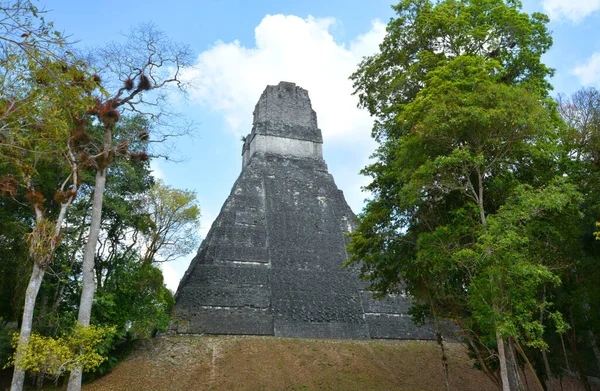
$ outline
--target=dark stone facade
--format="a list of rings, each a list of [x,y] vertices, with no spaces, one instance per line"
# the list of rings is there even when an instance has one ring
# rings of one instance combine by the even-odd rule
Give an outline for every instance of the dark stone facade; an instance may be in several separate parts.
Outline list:
[[[355,269],[341,269],[343,262],[347,259],[345,234],[354,228],[354,215],[334,181],[321,155],[322,137],[306,91],[290,83],[281,82],[278,86],[268,86],[256,106],[252,132],[246,139],[243,150],[244,166],[228,198],[180,284],[176,296],[176,332],[184,333],[275,335],[273,336],[349,339],[389,338],[400,339],[431,339],[434,333],[427,327],[417,328],[406,313],[411,302],[400,296],[376,300],[367,292]]]

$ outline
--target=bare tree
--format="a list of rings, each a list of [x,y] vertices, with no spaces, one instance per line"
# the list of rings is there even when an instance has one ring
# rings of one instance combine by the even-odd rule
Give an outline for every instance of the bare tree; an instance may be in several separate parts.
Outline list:
[[[569,133],[565,139],[569,144],[568,146],[571,157],[577,161],[587,158],[591,158],[595,162],[600,161],[600,154],[598,153],[600,122],[600,91],[594,88],[584,88],[574,93],[569,97],[562,94],[559,95],[557,100],[559,113],[567,125],[567,130]]]
[[[83,259],[82,274],[82,290],[78,318],[78,322],[84,326],[89,326],[95,286],[94,277],[94,261],[102,216],[103,197],[106,181],[107,168],[112,163],[118,149],[122,152],[126,145],[114,146],[113,128],[123,114],[133,113],[144,115],[153,123],[152,133],[142,132],[136,136],[150,143],[162,145],[171,138],[188,134],[191,128],[189,125],[177,123],[177,117],[169,108],[168,97],[173,90],[184,92],[185,86],[181,78],[181,69],[191,64],[191,52],[188,47],[177,44],[171,41],[152,24],[143,24],[127,33],[125,43],[112,43],[91,53],[90,60],[100,72],[103,82],[105,93],[97,98],[96,105],[87,112],[97,118],[103,129],[103,140],[101,150],[90,158],[96,169],[95,183],[89,232]],[[68,386],[68,391],[81,390],[81,368],[72,371]],[[166,155],[166,151],[155,148],[152,153]],[[141,155],[138,159],[147,159],[148,155]]]

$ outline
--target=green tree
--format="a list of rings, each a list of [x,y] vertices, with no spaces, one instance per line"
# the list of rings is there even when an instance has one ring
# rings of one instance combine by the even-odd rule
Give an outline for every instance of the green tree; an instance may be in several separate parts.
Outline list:
[[[558,98],[558,110],[565,123],[560,136],[561,157],[560,162],[563,170],[567,172],[571,181],[577,185],[584,198],[581,207],[583,218],[582,231],[577,238],[579,246],[573,250],[577,255],[578,262],[565,272],[561,289],[555,293],[557,303],[568,317],[570,327],[567,340],[570,347],[570,358],[578,371],[582,380],[586,379],[586,372],[600,374],[600,349],[597,336],[600,331],[600,318],[595,310],[600,304],[600,288],[597,283],[600,277],[597,266],[600,255],[600,244],[594,237],[595,225],[600,215],[600,174],[599,170],[600,146],[600,92],[594,88],[584,88],[567,97],[561,94]],[[557,350],[561,349],[562,341],[557,341]]]
[[[126,253],[128,257],[136,257],[136,232],[146,228],[149,223],[147,216],[142,212],[139,197],[152,186],[153,180],[148,162],[134,158],[145,150],[145,143],[141,143],[129,144],[127,153],[121,156],[109,167],[104,200],[102,228],[94,266],[97,289],[101,288],[111,273],[114,258]],[[77,198],[70,209],[60,245],[57,249],[49,278],[45,279],[40,291],[40,301],[38,305],[37,330],[49,335],[57,335],[65,327],[70,327],[76,316],[78,298],[73,300],[79,293],[81,278],[81,261],[89,229],[91,201],[93,197],[93,166],[88,162],[82,165],[90,169],[81,171],[83,182],[79,189]],[[136,118],[126,118],[114,128],[118,145],[122,138],[129,139],[130,133],[139,132],[146,129],[147,122]],[[92,138],[99,132],[90,127],[89,132]]]
[[[438,2],[427,0],[404,0],[392,7],[397,15],[387,26],[387,34],[380,46],[380,53],[363,59],[357,71],[351,76],[362,107],[367,108],[376,121],[373,130],[373,136],[384,141],[386,137],[396,137],[406,129],[396,119],[405,105],[413,101],[422,88],[429,72],[446,64],[457,56],[476,56],[497,61],[500,65],[497,76],[504,84],[528,84],[545,96],[550,85],[545,79],[554,72],[540,62],[540,58],[551,46],[552,40],[546,28],[548,16],[538,13],[529,15],[520,11],[520,2],[516,0],[446,0]]]
[[[199,224],[200,210],[196,202],[195,192],[175,189],[165,184],[159,180],[143,197],[142,202],[143,208],[151,222],[149,228],[139,236],[143,261],[147,263],[160,262],[167,262],[188,254],[197,248],[199,240]]]
[[[372,134],[381,144],[375,155],[378,161],[362,171],[374,179],[367,188],[375,194],[359,218],[359,225],[349,246],[351,262],[362,263],[362,273],[376,293],[399,291],[401,282],[416,301],[415,314],[453,319],[463,330],[463,334],[486,374],[505,390],[520,388],[517,353],[521,346],[545,346],[537,316],[542,310],[552,314],[560,332],[565,328],[562,319],[540,293],[544,286],[560,283],[554,267],[572,262],[569,255],[546,257],[540,239],[547,232],[564,232],[554,216],[569,216],[574,223],[580,220],[575,207],[580,195],[567,183],[552,181],[557,172],[555,139],[559,122],[548,96],[546,76],[553,73],[540,62],[540,57],[551,44],[545,25],[547,18],[540,14],[528,15],[520,12],[518,2],[490,0],[437,2],[406,0],[394,7],[398,15],[390,23],[379,54],[365,58],[352,78],[361,103],[377,118]],[[544,187],[552,184],[552,194],[565,194],[562,206],[544,210],[549,219],[539,221],[538,211],[525,208],[517,195],[524,191],[539,201]],[[521,210],[521,218],[509,232],[494,227],[508,225],[514,210]],[[529,272],[518,282],[511,276],[517,269]],[[498,361],[489,359],[488,348],[497,348]],[[553,245],[560,245],[559,236],[553,236]]]
[[[35,302],[44,273],[51,263],[60,235],[66,212],[76,195],[79,182],[79,171],[76,146],[71,142],[74,135],[83,124],[82,113],[91,102],[90,93],[96,86],[95,80],[84,64],[70,56],[61,57],[61,47],[51,39],[38,45],[34,39],[27,36],[18,38],[29,41],[25,44],[15,41],[9,30],[0,40],[3,72],[0,76],[3,96],[0,100],[0,147],[2,151],[0,158],[5,176],[2,180],[2,190],[4,194],[27,203],[33,211],[32,222],[33,229],[28,235],[28,253],[33,262],[33,269],[25,295],[25,304],[21,326],[21,346],[26,346],[31,330]],[[5,34],[10,21],[19,27],[32,25],[32,20],[37,20],[40,33],[50,35],[52,31],[37,15],[34,7],[17,8],[25,14],[14,15],[14,9],[1,6],[0,11],[5,18],[2,26]],[[41,190],[45,185],[53,182],[51,196],[59,207],[56,216],[46,212],[49,202]],[[16,367],[11,389],[19,391],[23,387],[24,372]],[[37,169],[47,163],[55,166],[53,178],[44,178]],[[51,35],[60,38],[60,33]]]
[[[40,99],[26,111],[16,111],[6,117],[3,138],[3,159],[5,164],[10,166],[11,174],[4,179],[5,191],[13,197],[20,196],[17,187],[23,188],[25,197],[33,212],[33,229],[27,236],[29,257],[33,260],[33,269],[25,296],[25,306],[21,326],[22,344],[26,344],[30,333],[36,297],[45,272],[52,262],[53,256],[60,239],[60,235],[67,211],[76,195],[79,184],[79,169],[75,149],[70,141],[79,124],[78,113],[87,103],[86,96],[87,88],[62,88],[69,85],[62,79],[51,90],[35,87],[28,92]],[[57,151],[60,161],[54,176],[54,202],[60,205],[58,213],[54,217],[47,212],[45,196],[39,189],[44,186],[40,183],[41,179],[38,169],[45,162],[56,161]],[[18,380],[14,384],[15,389],[22,389],[22,381]],[[22,378],[21,372],[16,368],[15,377]],[[77,75],[82,71],[76,71]]]
[[[130,334],[133,339],[151,337],[155,331],[167,331],[170,319],[170,313],[174,305],[174,298],[171,292],[165,287],[161,270],[151,264],[142,263],[136,258],[117,257],[113,259],[112,271],[102,287],[97,290],[92,318],[95,323],[114,325],[121,335]]]
[[[116,160],[108,169],[99,242],[95,257],[94,269],[96,286],[91,320],[91,324],[113,326],[117,329],[114,338],[103,344],[103,350],[110,358],[96,370],[101,373],[113,367],[132,339],[151,337],[154,332],[166,330],[174,300],[171,292],[165,287],[161,271],[151,261],[142,261],[143,249],[140,237],[150,231],[154,224],[144,205],[147,193],[152,189],[154,181],[147,161],[124,156]],[[76,319],[81,283],[81,260],[90,220],[89,211],[94,188],[84,182],[80,189],[78,198],[69,213],[61,245],[58,249],[52,272],[42,285],[38,310],[38,331],[53,336],[65,334]],[[141,118],[126,117],[114,127],[117,144],[137,127],[139,131],[146,128],[147,123]],[[141,146],[130,145],[133,154],[142,152]],[[49,298],[44,310],[45,297]]]
[[[151,232],[173,238],[178,237],[177,229],[196,226],[196,222],[185,218],[197,215],[198,210],[193,193],[173,189],[163,184],[159,195],[149,196],[154,184],[148,161],[136,159],[137,154],[143,153],[146,144],[140,141],[139,145],[129,144],[127,154],[121,155],[108,169],[99,242],[96,253],[94,267],[96,290],[91,322],[95,324],[114,326],[117,332],[114,338],[102,345],[110,360],[102,363],[100,372],[112,367],[131,339],[148,337],[157,331],[164,331],[168,325],[170,312],[174,302],[172,293],[165,287],[161,271],[155,264],[159,257],[144,257],[145,249],[142,236],[152,237]],[[84,181],[78,190],[78,195],[66,218],[67,223],[50,269],[40,290],[34,328],[43,335],[57,337],[67,333],[77,317],[77,309],[81,279],[81,260],[90,220],[89,213],[93,190],[89,178],[92,170],[82,170]],[[144,118],[125,117],[113,128],[117,146],[123,139],[130,140],[129,136],[149,128]],[[164,220],[155,224],[149,199],[162,210],[158,212]],[[185,243],[191,243],[197,234],[193,228],[187,231],[190,236]],[[167,242],[168,256],[174,249],[178,253],[184,248],[179,245],[169,251]],[[94,129],[89,129],[92,136],[96,133]],[[42,380],[42,375],[36,375],[37,380]],[[161,244],[157,243],[157,249],[161,250]]]

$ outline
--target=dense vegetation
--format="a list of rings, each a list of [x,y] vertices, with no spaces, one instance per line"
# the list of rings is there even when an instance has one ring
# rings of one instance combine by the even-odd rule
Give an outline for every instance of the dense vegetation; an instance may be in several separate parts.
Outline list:
[[[193,193],[172,188],[152,177],[148,162],[154,157],[165,156],[163,145],[171,138],[189,133],[189,126],[172,122],[165,100],[168,85],[181,87],[178,70],[188,62],[191,54],[186,47],[171,42],[152,25],[143,25],[131,31],[125,43],[107,43],[107,47],[92,49],[83,59],[74,55],[69,42],[43,19],[43,13],[27,0],[0,2],[0,228],[0,357],[15,367],[11,389],[17,391],[23,388],[26,371],[31,372],[40,387],[45,376],[57,378],[71,371],[69,390],[80,389],[82,371],[102,371],[115,363],[116,351],[122,351],[122,343],[166,329],[174,301],[172,293],[166,288],[158,264],[188,253],[197,247],[199,210]],[[13,339],[14,324],[21,331]],[[12,355],[10,339],[17,353]]]
[[[600,101],[598,91],[590,88],[556,101],[550,98],[550,70],[539,59],[552,46],[545,14],[523,14],[517,0],[404,0],[394,7],[397,15],[390,23],[379,54],[365,58],[352,78],[361,103],[377,119],[372,134],[379,143],[375,162],[362,171],[373,178],[367,188],[375,195],[359,217],[359,227],[352,235],[350,261],[361,265],[363,277],[370,282],[371,289],[380,294],[405,291],[415,298],[414,318],[438,324],[445,319],[457,325],[478,366],[500,388],[513,391],[524,387],[518,368],[532,367],[540,379],[551,379],[570,369],[577,371],[586,389],[590,388],[586,376],[600,374],[600,355],[598,351],[600,292],[597,267],[600,244],[594,238],[595,224],[599,217],[598,155],[600,127]]]

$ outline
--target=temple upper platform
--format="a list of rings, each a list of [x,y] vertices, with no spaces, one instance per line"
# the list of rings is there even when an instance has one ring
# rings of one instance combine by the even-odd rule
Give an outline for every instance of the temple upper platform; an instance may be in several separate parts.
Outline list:
[[[251,132],[245,139],[242,153],[243,157],[243,166],[247,165],[256,153],[265,153],[302,158],[310,158],[322,160],[322,134],[317,124],[317,116],[312,107],[308,91],[290,82],[281,82],[277,85],[270,85],[266,87],[255,107],[253,114],[253,124]]]

